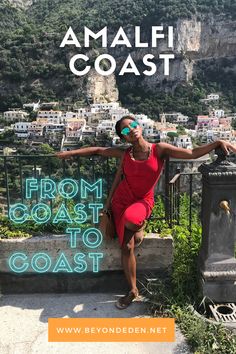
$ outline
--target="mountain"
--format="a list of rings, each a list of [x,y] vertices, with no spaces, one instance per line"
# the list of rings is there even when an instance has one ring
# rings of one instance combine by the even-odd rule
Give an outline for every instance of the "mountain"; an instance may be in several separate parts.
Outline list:
[[[99,0],[47,0],[33,1],[15,0],[0,2],[0,70],[0,111],[39,98],[43,100],[70,98],[74,101],[85,99],[91,90],[88,84],[88,77],[75,77],[68,68],[70,58],[80,52],[89,55],[91,66],[98,54],[106,52],[114,56],[117,62],[116,79],[121,102],[135,112],[144,112],[155,118],[162,110],[180,110],[184,113],[192,115],[199,113],[202,107],[198,100],[211,92],[219,92],[226,108],[236,111],[236,0],[139,0],[135,2],[128,0]],[[60,48],[59,46],[69,26],[72,26],[79,40],[83,43],[83,29],[85,25],[95,32],[107,25],[110,40],[121,25],[133,42],[133,26],[141,26],[143,41],[150,39],[150,27],[161,24],[174,26],[174,49],[175,59],[171,64],[169,77],[163,76],[163,69],[157,59],[157,73],[153,76],[117,75],[128,54],[130,53],[138,67],[142,68],[142,57],[150,52],[157,58],[160,52],[165,52],[166,48],[163,44],[158,48],[99,48],[99,44],[94,42],[89,50],[70,47]],[[112,86],[108,91],[115,90]],[[115,80],[110,80],[113,86]]]

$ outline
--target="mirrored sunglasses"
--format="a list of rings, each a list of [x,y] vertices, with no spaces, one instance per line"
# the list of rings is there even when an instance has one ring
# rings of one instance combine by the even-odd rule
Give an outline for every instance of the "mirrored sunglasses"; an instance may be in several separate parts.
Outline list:
[[[135,121],[131,122],[129,125],[130,127],[125,127],[121,130],[121,134],[124,135],[128,135],[131,131],[130,126],[131,128],[135,128],[139,126],[139,124]]]

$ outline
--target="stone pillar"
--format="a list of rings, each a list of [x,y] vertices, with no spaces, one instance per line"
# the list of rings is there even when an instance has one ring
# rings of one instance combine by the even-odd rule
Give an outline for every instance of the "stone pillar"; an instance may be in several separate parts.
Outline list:
[[[235,250],[236,228],[236,165],[228,161],[224,153],[221,149],[215,149],[218,156],[217,160],[210,164],[204,164],[199,167],[199,171],[202,173],[203,181],[202,206],[202,243],[199,258],[200,269],[202,278],[202,284],[203,296],[207,296],[216,302],[236,302],[236,267]]]

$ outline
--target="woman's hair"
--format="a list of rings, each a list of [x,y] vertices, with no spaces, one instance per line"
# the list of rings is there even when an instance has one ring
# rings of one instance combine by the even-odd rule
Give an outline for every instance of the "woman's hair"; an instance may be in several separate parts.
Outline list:
[[[127,115],[125,116],[124,116],[119,120],[117,121],[115,126],[116,134],[122,139],[124,138],[122,134],[121,133],[121,125],[122,121],[126,119],[131,119],[129,120],[135,121],[135,118],[133,116]]]

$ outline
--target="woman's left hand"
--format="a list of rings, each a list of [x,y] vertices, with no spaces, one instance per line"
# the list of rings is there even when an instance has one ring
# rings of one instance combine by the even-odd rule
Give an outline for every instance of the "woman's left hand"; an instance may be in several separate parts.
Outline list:
[[[223,140],[219,140],[219,147],[224,151],[226,155],[229,155],[230,151],[234,151],[232,152],[236,153],[236,145],[234,145],[228,142]]]

